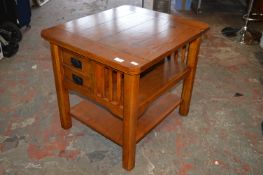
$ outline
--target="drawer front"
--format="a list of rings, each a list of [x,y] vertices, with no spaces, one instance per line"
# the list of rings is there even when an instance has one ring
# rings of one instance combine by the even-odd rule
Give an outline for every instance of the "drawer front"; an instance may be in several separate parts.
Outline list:
[[[65,79],[66,79],[75,85],[76,85],[80,88],[83,88],[87,90],[91,90],[90,89],[92,85],[91,84],[91,77],[88,75],[85,76],[76,71],[75,71],[71,69],[67,67],[69,66],[64,66],[64,73]]]
[[[73,52],[67,50],[63,50],[62,52],[63,64],[67,66],[73,70],[77,71],[84,74],[87,74],[89,70],[89,61],[87,60],[82,56]]]

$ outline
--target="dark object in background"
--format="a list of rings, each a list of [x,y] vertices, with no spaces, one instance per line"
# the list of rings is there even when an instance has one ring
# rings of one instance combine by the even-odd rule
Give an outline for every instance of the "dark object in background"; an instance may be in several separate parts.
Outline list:
[[[11,38],[11,40],[6,40],[1,34],[0,36],[0,42],[2,50],[2,52],[4,57],[10,57],[17,53],[19,47],[18,42],[17,43],[14,39],[13,42]]]
[[[171,11],[171,0],[154,0],[153,3],[153,10],[166,13],[170,13]]]
[[[237,36],[237,34],[239,30],[240,29],[229,27],[225,27],[224,30],[223,28],[221,32],[224,36],[229,37],[233,37]]]
[[[0,23],[9,22],[11,22],[15,24],[19,27],[27,26],[28,27],[30,26],[31,18],[31,9],[29,0],[0,0]]]
[[[1,24],[0,25],[0,35],[2,35],[5,39],[9,41],[13,41],[17,42],[21,41],[22,37],[22,34],[18,26],[15,24],[11,22],[5,22]]]
[[[262,135],[263,137],[263,122],[262,120],[261,127]]]
[[[261,14],[263,14],[263,1],[261,0],[254,0],[254,3],[252,9],[252,13]],[[251,0],[247,0],[247,4],[249,4],[249,1]]]
[[[20,28],[26,26],[26,27],[30,27],[31,17],[31,9],[29,0],[0,0],[0,42],[2,49],[2,50],[4,57],[10,57],[14,55],[18,50],[19,47],[18,42],[21,41],[22,37],[22,32],[21,34]]]
[[[29,0],[17,0],[17,16],[19,23],[19,27],[21,27],[25,26],[30,27],[31,17],[31,9]]]
[[[235,97],[239,97],[244,96],[244,94],[237,92],[236,92],[234,96]]]
[[[2,45],[2,49],[4,57],[10,57],[16,54],[19,48],[19,47],[18,43],[13,42],[9,42],[11,43],[8,43],[8,45]]]
[[[156,11],[160,12],[169,13],[171,12],[171,0],[153,0],[153,10]],[[144,8],[144,0],[142,0],[142,8]]]
[[[0,23],[7,22],[7,21],[11,22],[15,24],[17,24],[17,17],[16,6],[16,2],[13,0],[0,0]]]
[[[17,53],[19,47],[18,43],[22,38],[22,34],[18,26],[15,24],[11,22],[6,22],[0,25],[0,43],[2,48],[2,52],[4,57],[10,57]]]

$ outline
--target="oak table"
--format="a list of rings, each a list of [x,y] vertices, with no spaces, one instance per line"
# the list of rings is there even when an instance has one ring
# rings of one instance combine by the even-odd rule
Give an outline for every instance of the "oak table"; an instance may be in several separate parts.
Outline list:
[[[135,156],[136,144],[178,106],[180,115],[188,115],[195,74],[202,34],[208,30],[208,25],[204,23],[137,7],[125,5],[71,21],[60,25],[43,30],[41,34],[44,39],[48,40],[50,44],[61,124],[65,130],[72,126],[72,116],[114,142],[121,146],[123,150],[123,167],[129,171],[135,166]],[[68,93],[72,91],[84,97],[82,102],[71,108]],[[181,98],[168,91],[173,87],[183,80]]]

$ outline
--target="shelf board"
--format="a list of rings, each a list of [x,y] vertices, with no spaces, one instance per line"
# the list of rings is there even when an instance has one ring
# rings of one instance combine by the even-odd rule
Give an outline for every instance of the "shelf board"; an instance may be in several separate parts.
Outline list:
[[[172,93],[166,93],[160,97],[154,102],[153,102],[143,115],[139,118],[137,127],[136,140],[138,142],[148,133],[153,129],[163,120],[177,107],[180,105],[181,101],[181,99],[176,95]]]
[[[84,100],[82,101],[76,105],[71,108],[71,115],[75,118],[88,126],[92,129],[96,131],[119,145],[122,145],[122,120],[119,119],[107,110],[104,108],[88,100]]]
[[[75,118],[88,126],[99,133],[121,146],[122,144],[122,137],[123,139],[122,132],[123,128],[122,127],[122,120],[114,116],[110,112],[103,108],[87,100],[83,100],[82,102],[71,108],[71,115]],[[167,116],[180,104],[181,100],[175,95],[171,93],[166,93],[153,103],[138,120],[138,123],[136,133],[136,142],[138,142],[149,132],[156,126]]]
[[[163,59],[165,60],[157,64],[150,70],[149,70],[142,75],[140,79],[140,89],[139,93],[140,109],[140,113],[144,113],[143,112],[150,104],[152,102],[166,91],[177,83],[182,80],[188,75],[189,71],[189,70],[185,65],[185,64],[174,62],[174,60],[172,59]]]

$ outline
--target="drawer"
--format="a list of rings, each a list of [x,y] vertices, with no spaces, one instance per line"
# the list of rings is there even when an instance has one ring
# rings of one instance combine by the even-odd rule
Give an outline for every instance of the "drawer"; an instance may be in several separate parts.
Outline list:
[[[67,66],[73,70],[77,71],[84,74],[87,74],[89,70],[90,65],[88,60],[82,56],[76,53],[63,49],[62,52],[63,64]]]
[[[77,88],[83,88],[87,90],[91,88],[92,85],[91,84],[92,80],[91,82],[91,77],[88,75],[85,76],[76,71],[75,71],[71,69],[66,66],[64,66],[64,75],[65,77],[64,78],[68,81],[66,82],[70,82],[70,83],[75,85],[79,87]]]

